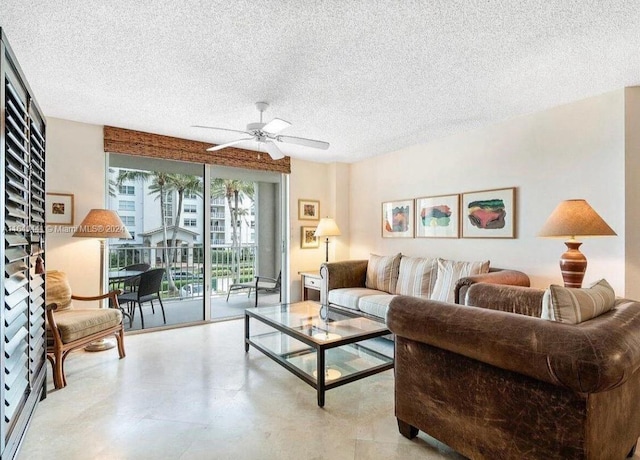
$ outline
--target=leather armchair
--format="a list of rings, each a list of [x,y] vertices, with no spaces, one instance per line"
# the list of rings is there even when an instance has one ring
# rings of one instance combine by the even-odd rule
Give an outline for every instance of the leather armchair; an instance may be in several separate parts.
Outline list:
[[[539,314],[543,290],[480,283],[470,286],[465,298],[476,307],[465,306],[401,296],[392,301],[387,316],[387,325],[396,336],[395,361],[395,410],[400,432],[410,439],[421,430],[447,444],[464,455],[474,459],[621,459],[634,450],[640,429],[640,302],[618,299],[614,309],[596,318],[576,325],[559,323],[529,316]]]

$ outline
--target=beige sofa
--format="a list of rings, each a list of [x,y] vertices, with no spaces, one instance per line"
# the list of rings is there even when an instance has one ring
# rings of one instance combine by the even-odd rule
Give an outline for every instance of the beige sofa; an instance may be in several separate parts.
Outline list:
[[[454,303],[463,303],[467,289],[473,284],[479,282],[523,286],[528,287],[530,283],[528,276],[520,271],[490,268],[489,261],[473,262],[453,261],[439,258],[411,257],[398,254],[390,256],[380,256],[372,254],[368,260],[352,260],[322,264],[320,272],[322,279],[321,304],[349,313],[353,313],[384,322],[390,302],[398,295],[406,295]]]

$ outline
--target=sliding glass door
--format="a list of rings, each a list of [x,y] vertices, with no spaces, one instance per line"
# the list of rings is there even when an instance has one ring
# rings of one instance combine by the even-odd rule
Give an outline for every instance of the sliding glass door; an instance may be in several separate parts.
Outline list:
[[[145,329],[243,316],[244,308],[277,303],[288,298],[288,292],[280,287],[288,285],[286,245],[288,179],[286,175],[165,160],[160,160],[110,153],[108,169],[109,194],[106,206],[117,211],[133,238],[129,240],[109,240],[109,278],[111,287],[135,291],[145,271],[157,269],[165,270],[159,289],[162,302],[121,305],[127,316],[125,323],[128,330],[142,329],[141,313],[144,317]]]
[[[117,211],[133,238],[129,240],[109,240],[109,273],[110,287],[131,291],[136,291],[146,270],[164,269],[164,274],[161,284],[157,286],[162,302],[130,302],[121,306],[126,313],[125,324],[128,329],[142,329],[142,314],[145,329],[204,321],[203,284],[204,267],[203,247],[207,242],[204,231],[204,165],[111,154],[109,158],[109,186],[108,207]],[[199,292],[199,299],[194,296],[194,292]]]
[[[283,176],[279,174],[214,167],[211,171],[210,186],[210,249],[213,293],[211,303],[211,318],[217,319],[241,316],[245,308],[277,304],[281,301],[282,290],[283,244],[282,219],[286,214],[282,212]]]

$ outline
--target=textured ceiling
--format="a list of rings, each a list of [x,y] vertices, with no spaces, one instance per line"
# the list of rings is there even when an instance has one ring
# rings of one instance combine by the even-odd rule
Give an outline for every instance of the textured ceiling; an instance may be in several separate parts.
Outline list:
[[[115,126],[216,143],[231,141],[238,136],[190,127],[199,124],[239,129],[259,118],[253,103],[264,100],[272,104],[264,118],[280,117],[294,124],[282,134],[330,141],[329,151],[282,144],[282,150],[293,157],[317,161],[354,161],[627,86],[640,85],[640,6],[638,1],[591,0],[563,1],[484,0],[450,1],[305,0],[223,1],[116,0],[104,1],[1,0],[0,22],[46,116]],[[252,149],[256,144],[246,143],[237,146]]]

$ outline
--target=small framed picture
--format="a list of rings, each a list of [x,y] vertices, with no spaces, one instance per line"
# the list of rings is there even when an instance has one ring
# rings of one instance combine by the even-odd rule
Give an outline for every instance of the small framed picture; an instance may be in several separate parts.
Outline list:
[[[46,206],[46,212],[45,223],[48,225],[73,226],[74,222],[74,194],[50,193],[46,193],[46,198],[45,202]]]
[[[462,227],[462,238],[515,238],[515,188],[500,189],[472,192],[462,194],[461,219],[463,220]]]
[[[385,202],[382,203],[382,237],[391,238],[412,238],[414,231],[414,201],[412,200],[404,200]]]
[[[299,199],[298,202],[299,209],[298,210],[298,220],[319,220],[320,210],[320,202],[315,200]]]
[[[318,239],[315,234],[316,227],[303,226],[301,229],[301,248],[304,249],[319,248],[319,243]]]
[[[459,238],[459,194],[450,195],[416,198],[415,202],[416,214],[416,238]]]

